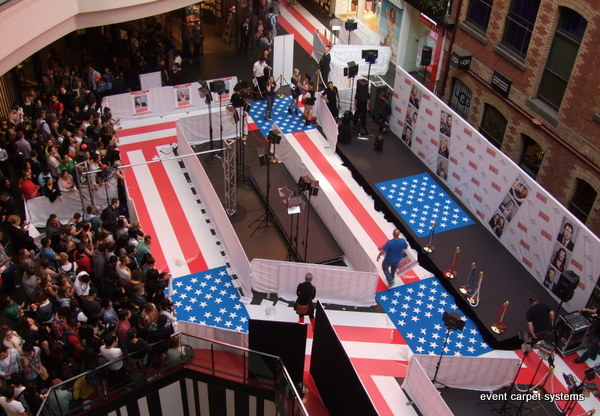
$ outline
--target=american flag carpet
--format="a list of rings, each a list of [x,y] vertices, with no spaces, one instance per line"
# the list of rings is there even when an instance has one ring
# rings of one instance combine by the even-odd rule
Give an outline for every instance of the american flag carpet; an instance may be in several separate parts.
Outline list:
[[[254,122],[265,137],[267,136],[275,122],[283,134],[285,134],[314,129],[313,125],[305,125],[305,120],[301,117],[302,111],[301,109],[298,111],[300,115],[296,115],[294,111],[296,107],[292,107],[292,114],[288,113],[287,109],[291,100],[290,95],[283,98],[276,98],[272,112],[272,120],[265,120],[266,106],[266,100],[254,101],[251,106],[250,114]]]
[[[461,313],[453,298],[434,277],[400,286],[377,294],[377,299],[405,340],[413,352],[417,354],[440,355],[446,335],[447,329],[444,325],[442,318],[444,312],[454,312]],[[463,331],[451,331],[444,353],[445,355],[464,356],[477,356],[492,350],[483,340],[475,324],[469,319],[465,317],[466,321]]]
[[[382,182],[375,184],[379,192],[391,205],[415,234],[419,237],[424,237],[429,235],[434,220],[437,224],[435,233],[447,231],[473,224],[475,223],[470,217],[444,190],[430,175],[424,173],[418,175]]]
[[[171,297],[176,310],[178,320],[189,322],[247,333],[248,329],[249,314],[241,301],[239,293],[232,283],[232,279],[227,272],[225,267],[217,268],[176,278],[172,283],[173,289]]]

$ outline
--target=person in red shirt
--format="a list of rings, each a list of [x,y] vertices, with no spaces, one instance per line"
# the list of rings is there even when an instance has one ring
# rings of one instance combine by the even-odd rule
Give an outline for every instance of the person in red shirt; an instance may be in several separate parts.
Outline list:
[[[50,111],[55,113],[59,119],[63,119],[64,105],[58,99],[56,95],[52,95],[49,102],[48,107]]]
[[[71,352],[71,356],[81,363],[84,357],[86,352],[86,348],[81,344],[81,340],[79,334],[79,322],[75,317],[69,320],[67,327],[67,331],[66,335],[68,346]]]
[[[34,198],[40,196],[39,190],[40,188],[39,186],[34,184],[31,179],[31,172],[24,172],[19,180],[18,185],[22,192],[24,200],[29,200]]]
[[[119,344],[123,346],[125,345],[127,338],[127,334],[131,326],[129,320],[132,316],[130,309],[124,308],[118,311],[118,317],[119,321],[117,325],[117,333],[119,340]]]

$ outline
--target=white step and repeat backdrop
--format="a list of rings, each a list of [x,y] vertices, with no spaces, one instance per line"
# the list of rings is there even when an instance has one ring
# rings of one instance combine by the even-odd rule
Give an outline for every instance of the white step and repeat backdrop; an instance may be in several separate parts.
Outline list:
[[[570,270],[580,276],[580,283],[572,300],[563,306],[568,310],[574,310],[585,306],[600,275],[600,262],[594,259],[600,252],[600,240],[545,190],[442,101],[419,83],[401,68],[397,67],[392,104],[393,112],[390,123],[391,129],[455,194],[527,269],[541,283],[550,291],[562,272]]]

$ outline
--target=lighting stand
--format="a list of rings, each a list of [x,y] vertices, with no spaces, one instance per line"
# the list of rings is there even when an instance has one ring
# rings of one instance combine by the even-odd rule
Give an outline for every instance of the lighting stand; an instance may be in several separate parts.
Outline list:
[[[463,330],[464,328],[465,322],[459,314],[455,312],[444,312],[442,319],[447,329],[445,340],[442,348],[440,356],[436,365],[436,370],[432,382],[433,385],[435,385],[441,362],[444,355],[445,350],[449,337],[451,330]],[[445,387],[447,387],[442,383],[438,383]]]
[[[219,93],[218,91],[219,101],[219,113],[220,133],[220,147],[223,148],[223,133],[222,114],[222,94],[226,91],[220,91]]]
[[[214,143],[213,142],[213,136],[212,115],[211,110],[212,94],[210,90],[206,81],[199,81],[201,86],[198,90],[201,97],[205,99],[205,103],[206,103],[208,107],[209,123],[209,138],[210,144],[209,146],[210,150],[213,150]]]
[[[506,399],[502,402],[502,407],[498,409],[493,406],[495,405],[489,404],[489,405],[492,412],[496,412],[501,415],[509,414],[509,410],[513,410],[517,408],[516,405],[509,401],[511,396],[512,392],[516,385],[518,377],[523,366],[525,360],[529,354],[531,350],[531,345],[529,342],[529,335],[527,331],[522,333],[524,342],[521,347],[523,353],[523,357],[520,362],[520,364],[514,378],[508,391],[506,394]]]
[[[552,355],[554,352],[555,346],[552,344],[546,344],[545,340],[538,344],[540,355],[540,361],[537,366],[532,378],[528,385],[527,392],[531,391],[534,385],[535,379],[544,360],[546,357],[549,361],[549,364],[552,369],[554,364],[550,361],[553,360]],[[525,400],[525,396],[519,406],[515,414],[520,416],[524,408]],[[533,409],[527,408],[524,409],[529,412]]]
[[[270,212],[270,190],[271,186],[270,175],[270,155],[262,149],[262,154],[259,148],[259,157],[261,166],[266,164],[267,168],[267,180],[266,178],[267,185],[265,199],[265,213],[262,215],[249,225],[249,228],[256,224],[255,228],[249,236],[253,236],[255,232],[260,229],[265,228],[276,227],[272,222]]]

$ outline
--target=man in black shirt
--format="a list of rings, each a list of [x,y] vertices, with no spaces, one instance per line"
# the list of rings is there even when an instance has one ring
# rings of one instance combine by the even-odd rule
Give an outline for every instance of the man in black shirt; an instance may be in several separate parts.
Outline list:
[[[113,234],[117,232],[116,231],[117,220],[119,216],[119,207],[120,203],[118,198],[114,198],[111,200],[111,204],[102,211],[101,216],[102,223],[104,228],[111,231]]]
[[[331,60],[330,51],[330,47],[326,45],[324,52],[324,53],[319,62],[319,67],[324,84],[328,84],[328,77],[330,70],[330,64]]]
[[[339,113],[338,102],[339,104],[339,95],[337,87],[334,86],[332,81],[329,81],[325,90],[323,91],[322,96],[325,100],[330,111],[336,121],[337,121]]]
[[[543,303],[539,303],[538,298],[534,295],[530,295],[529,300],[530,306],[526,314],[529,332],[532,334],[533,339],[537,341],[541,339],[547,340],[551,339],[554,322],[554,311],[547,305]]]

